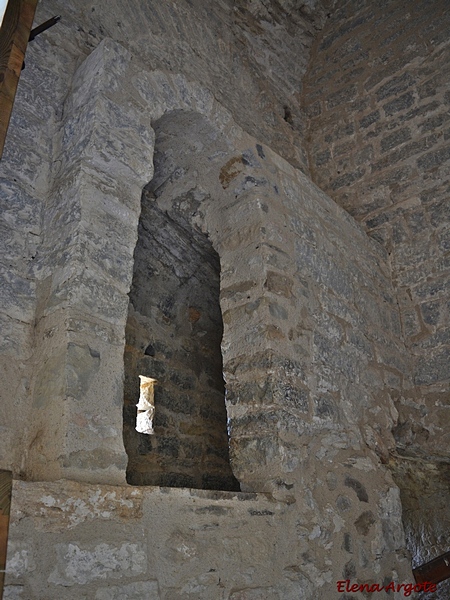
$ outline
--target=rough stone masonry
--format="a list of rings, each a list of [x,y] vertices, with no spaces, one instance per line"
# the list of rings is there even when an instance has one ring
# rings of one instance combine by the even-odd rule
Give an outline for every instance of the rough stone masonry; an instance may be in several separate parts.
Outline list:
[[[448,550],[448,314],[448,83],[443,67],[448,61],[450,10],[445,2],[270,1],[114,0],[110,2],[41,0],[35,22],[61,13],[61,22],[29,45],[0,171],[2,255],[0,297],[2,385],[0,467],[14,471],[14,483],[5,598],[27,600],[316,600],[366,598],[362,592],[339,592],[337,581],[385,585],[413,582],[411,567]],[[134,431],[140,375],[156,378],[154,435]],[[400,592],[371,594],[380,598],[403,598]],[[443,583],[432,598],[448,598]]]

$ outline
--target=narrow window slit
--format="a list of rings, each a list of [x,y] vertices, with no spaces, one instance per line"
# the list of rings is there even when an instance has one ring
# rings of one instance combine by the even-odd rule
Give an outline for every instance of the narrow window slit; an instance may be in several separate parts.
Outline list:
[[[154,387],[157,381],[156,379],[140,375],[139,374],[140,384],[140,394],[137,406],[136,426],[135,428],[137,432],[144,434],[150,435],[154,434],[153,421],[155,411],[154,398]]]

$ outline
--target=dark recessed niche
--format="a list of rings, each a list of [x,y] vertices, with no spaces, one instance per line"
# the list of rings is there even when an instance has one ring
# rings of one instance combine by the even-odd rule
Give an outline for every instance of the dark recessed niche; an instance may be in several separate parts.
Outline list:
[[[130,298],[129,313],[126,330],[124,426],[124,440],[128,457],[127,480],[130,484],[229,490],[239,490],[239,484],[232,473],[229,461],[227,426],[222,369],[221,343],[223,326],[219,302],[220,280],[220,259],[206,235],[191,227],[182,214],[175,218],[158,208],[150,191],[144,191]],[[156,378],[155,395],[154,435],[146,435],[135,431],[136,406],[139,396],[139,375]]]

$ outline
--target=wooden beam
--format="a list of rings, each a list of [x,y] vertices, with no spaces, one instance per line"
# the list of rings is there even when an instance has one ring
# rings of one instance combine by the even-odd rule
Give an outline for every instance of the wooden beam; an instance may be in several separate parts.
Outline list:
[[[416,581],[418,583],[428,582],[437,584],[449,578],[450,578],[450,551],[414,569],[413,570],[413,574]]]
[[[5,575],[7,546],[10,510],[12,483],[12,473],[8,471],[0,470],[0,600],[2,599],[3,595],[4,579]]]
[[[2,25],[0,29],[0,159],[2,155],[7,131],[10,119],[17,87],[23,63],[36,8],[37,0],[9,0],[6,9]]]

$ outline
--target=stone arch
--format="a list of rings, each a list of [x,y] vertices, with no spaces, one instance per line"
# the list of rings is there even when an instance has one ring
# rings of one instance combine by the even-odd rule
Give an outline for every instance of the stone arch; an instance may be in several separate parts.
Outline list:
[[[230,469],[221,347],[223,324],[219,301],[220,291],[220,258],[211,241],[208,229],[208,212],[221,212],[222,196],[215,188],[215,179],[230,150],[222,135],[198,112],[175,110],[166,113],[152,125],[155,133],[154,176],[143,191],[138,240],[134,256],[134,270],[126,332],[125,373],[124,440],[128,456],[127,481],[131,484],[239,490],[239,486]],[[156,379],[154,426],[151,434],[136,431],[136,400],[139,394],[138,379],[141,375]],[[220,231],[215,231],[215,238],[220,237]]]
[[[78,69],[64,109],[60,137],[61,152],[57,158],[47,226],[49,267],[37,320],[37,358],[34,379],[34,420],[29,433],[32,448],[27,457],[28,477],[45,480],[63,477],[93,482],[124,483],[127,458],[122,439],[123,344],[140,210],[142,189],[153,179],[154,124],[166,115],[195,115],[217,140],[214,153],[204,150],[203,163],[196,168],[200,187],[205,191],[201,219],[190,224],[208,235],[221,260],[221,305],[224,318],[223,350],[228,406],[233,408],[231,450],[234,473],[246,490],[261,487],[265,477],[264,440],[255,441],[249,420],[236,419],[240,383],[235,374],[240,357],[258,354],[262,366],[262,354],[271,351],[266,334],[271,325],[266,303],[260,301],[266,269],[261,253],[261,222],[267,217],[254,190],[256,180],[252,173],[260,168],[258,155],[264,156],[263,148],[241,130],[209,91],[181,76],[147,71],[119,44],[105,39]],[[54,215],[71,211],[67,218],[61,220],[58,234],[62,244],[70,238],[71,247],[62,249],[59,261],[54,260]],[[251,361],[239,367],[248,381],[253,380]],[[249,467],[255,444],[259,447],[259,459]],[[61,375],[56,382],[53,376],[55,370]],[[51,327],[52,344],[47,339]],[[250,454],[240,451],[244,445]]]

